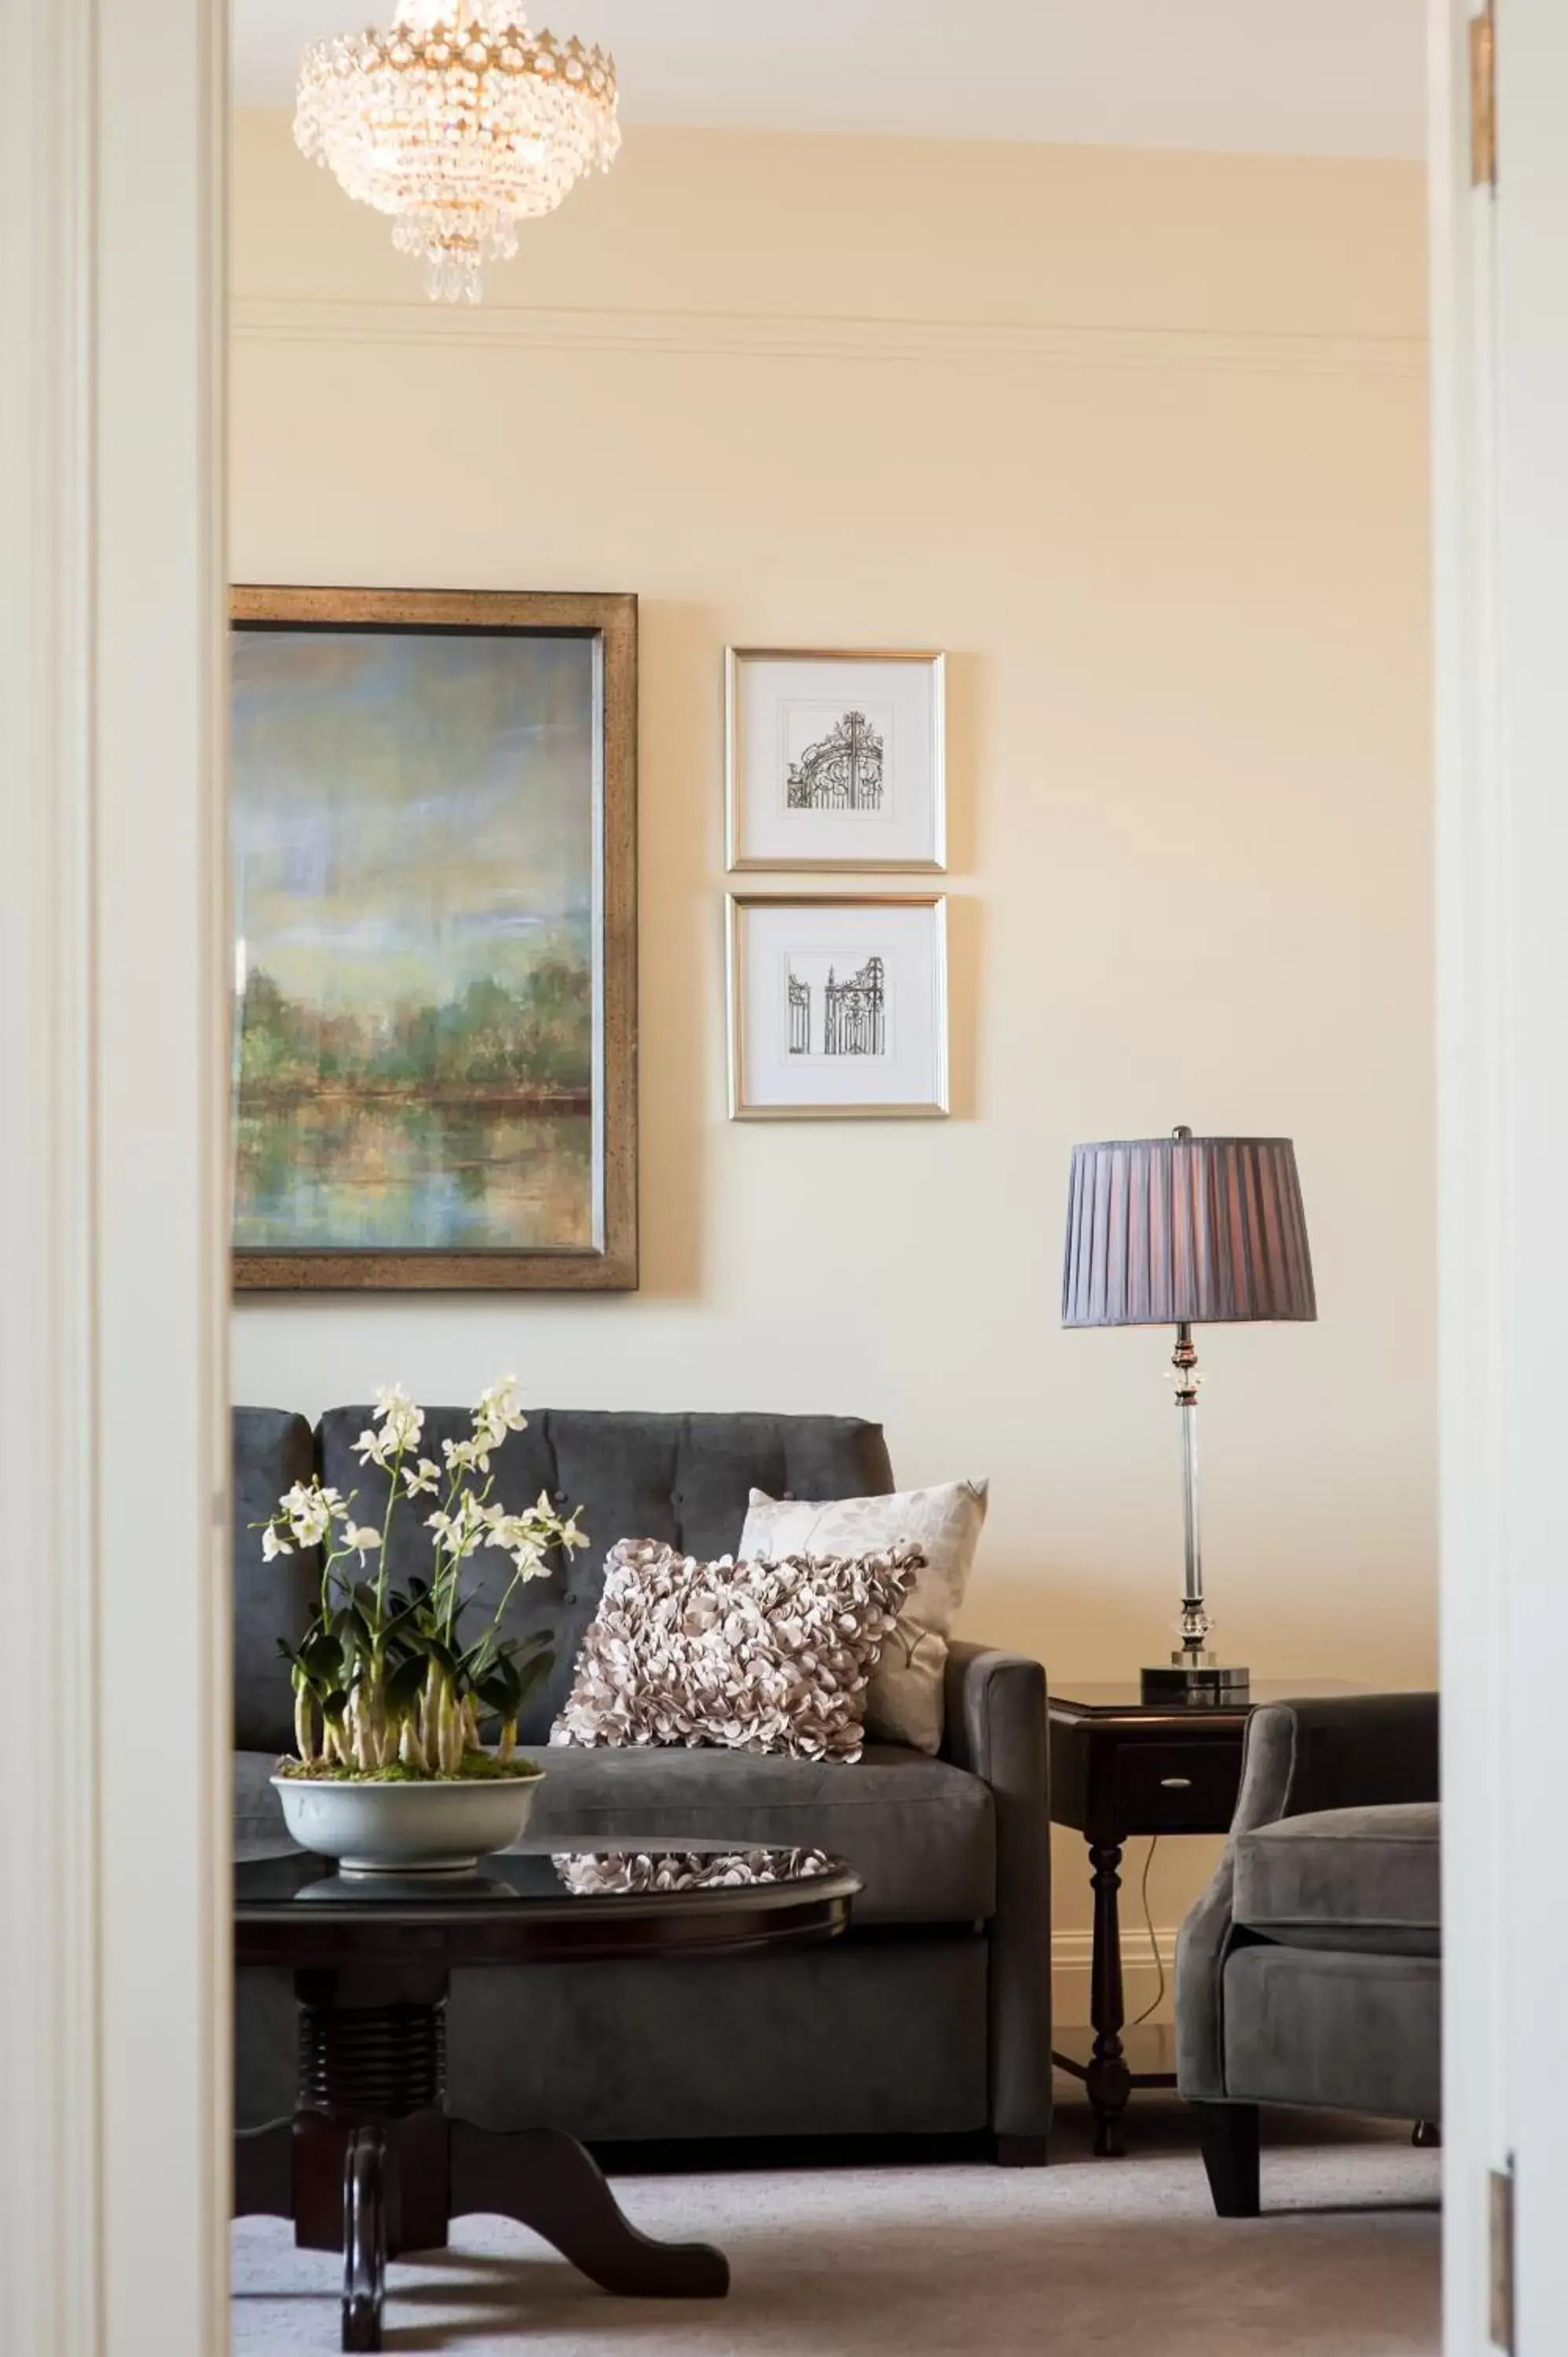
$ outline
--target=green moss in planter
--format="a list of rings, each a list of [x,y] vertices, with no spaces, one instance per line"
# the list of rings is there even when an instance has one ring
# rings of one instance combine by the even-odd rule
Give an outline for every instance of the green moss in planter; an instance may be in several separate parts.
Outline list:
[[[533,1762],[515,1758],[504,1761],[483,1750],[466,1753],[458,1774],[455,1778],[423,1772],[397,1761],[377,1770],[364,1772],[338,1764],[305,1763],[292,1757],[279,1760],[276,1771],[285,1779],[386,1784],[404,1783],[424,1784],[474,1781],[532,1781],[545,1772]]]

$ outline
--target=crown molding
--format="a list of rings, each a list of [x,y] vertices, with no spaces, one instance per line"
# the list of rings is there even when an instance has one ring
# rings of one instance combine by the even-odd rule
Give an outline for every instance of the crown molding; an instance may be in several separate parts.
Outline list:
[[[818,316],[495,307],[459,310],[432,305],[339,299],[244,296],[231,305],[231,335],[239,344],[303,342],[457,349],[517,347],[538,350],[633,352],[803,361],[1015,365],[1037,368],[1187,369],[1234,373],[1350,374],[1423,380],[1428,361],[1425,338],[1101,326],[1025,321],[866,319]]]

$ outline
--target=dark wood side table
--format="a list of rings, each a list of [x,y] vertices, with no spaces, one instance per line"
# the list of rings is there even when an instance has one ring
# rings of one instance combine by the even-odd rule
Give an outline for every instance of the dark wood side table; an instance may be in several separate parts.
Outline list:
[[[1143,1705],[1137,1679],[1113,1683],[1076,1681],[1048,1700],[1051,1820],[1081,1832],[1088,1845],[1094,1900],[1090,2030],[1077,2038],[1071,2029],[1057,2030],[1053,2060],[1085,2084],[1095,2119],[1095,2151],[1103,2158],[1124,2153],[1122,2117],[1133,2087],[1175,2087],[1174,2034],[1168,2026],[1151,2027],[1122,2039],[1124,2018],[1118,1899],[1123,1847],[1135,1835],[1224,1835],[1230,1828],[1239,1787],[1244,1735],[1251,1707],[1269,1699],[1354,1691],[1340,1681],[1253,1682],[1249,1706]]]

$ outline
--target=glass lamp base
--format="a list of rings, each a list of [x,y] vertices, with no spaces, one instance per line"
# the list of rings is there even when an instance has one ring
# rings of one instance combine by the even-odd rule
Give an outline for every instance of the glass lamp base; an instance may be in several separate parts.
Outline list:
[[[1140,1674],[1143,1703],[1219,1706],[1246,1706],[1250,1700],[1250,1674],[1247,1668],[1223,1667],[1212,1663],[1192,1663],[1178,1659],[1159,1667],[1145,1667]]]

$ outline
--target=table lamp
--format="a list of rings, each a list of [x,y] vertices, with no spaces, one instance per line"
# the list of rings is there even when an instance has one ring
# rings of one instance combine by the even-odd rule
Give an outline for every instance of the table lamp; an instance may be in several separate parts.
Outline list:
[[[1220,1665],[1209,1643],[1213,1626],[1205,1603],[1200,1545],[1197,1425],[1198,1373],[1191,1329],[1197,1323],[1315,1319],[1316,1313],[1310,1255],[1293,1143],[1289,1139],[1197,1137],[1184,1125],[1166,1137],[1084,1144],[1073,1147],[1064,1266],[1062,1322],[1067,1328],[1174,1325],[1173,1365],[1181,1432],[1186,1536],[1186,1580],[1178,1627],[1181,1641],[1168,1665],[1142,1671],[1144,1701],[1230,1705],[1249,1699],[1249,1671]]]

